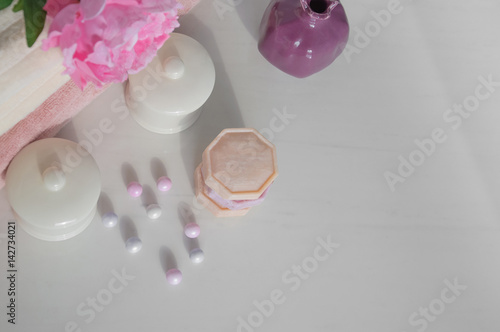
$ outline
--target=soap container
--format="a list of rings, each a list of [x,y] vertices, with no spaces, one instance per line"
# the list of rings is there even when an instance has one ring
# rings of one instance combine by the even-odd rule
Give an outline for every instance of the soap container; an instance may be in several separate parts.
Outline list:
[[[96,212],[96,206],[101,190],[100,172],[94,159],[83,147],[71,141],[58,138],[49,138],[33,142],[22,149],[11,162],[6,173],[6,185],[7,197],[19,226],[29,234],[39,239],[49,241],[57,241],[69,239],[83,232],[91,222]]]
[[[263,202],[270,186],[278,175],[276,151],[276,147],[256,130],[252,128],[229,128],[222,131],[208,146],[202,154],[202,163],[195,169],[195,192],[198,202],[218,217],[243,216],[253,207]]]
[[[211,94],[215,83],[215,69],[211,58],[207,51],[199,42],[188,36],[178,33],[172,33],[163,46],[158,50],[157,55],[147,67],[137,74],[130,75],[125,90],[126,102],[134,119],[144,128],[155,133],[168,134],[176,133],[188,128],[197,120],[201,113],[203,105]]]

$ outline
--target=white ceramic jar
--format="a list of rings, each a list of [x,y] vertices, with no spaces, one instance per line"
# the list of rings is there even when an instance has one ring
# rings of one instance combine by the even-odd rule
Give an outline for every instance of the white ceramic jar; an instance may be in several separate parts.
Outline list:
[[[31,143],[20,151],[11,162],[6,174],[6,187],[8,199],[19,225],[29,234],[40,239],[50,241],[57,241],[71,238],[81,233],[91,222],[95,214],[97,201],[101,190],[100,172],[96,163],[92,156],[78,144],[68,140],[57,138],[48,138]]]
[[[125,91],[127,104],[135,120],[146,129],[153,132],[165,134],[177,133],[188,128],[197,120],[201,113],[201,107],[211,95],[215,82],[215,68],[209,54],[201,44],[189,36],[177,33],[172,33],[150,64],[140,72],[130,76]]]

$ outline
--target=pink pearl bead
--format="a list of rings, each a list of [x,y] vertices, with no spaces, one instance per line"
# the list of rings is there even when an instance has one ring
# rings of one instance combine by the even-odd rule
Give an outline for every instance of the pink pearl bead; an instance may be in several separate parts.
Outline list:
[[[172,182],[171,179],[165,176],[163,176],[159,178],[157,182],[157,186],[158,190],[163,191],[165,192],[170,190],[172,186]]]
[[[169,269],[166,273],[166,276],[167,280],[171,285],[175,285],[179,284],[182,280],[182,275],[181,271],[175,268],[171,268],[173,269]]]
[[[142,187],[138,182],[132,181],[134,182],[130,182],[127,187],[127,190],[130,196],[135,197],[139,197],[142,193]]]
[[[198,237],[200,233],[200,229],[199,225],[193,222],[192,222],[185,225],[184,230],[185,235],[190,238],[196,238]]]

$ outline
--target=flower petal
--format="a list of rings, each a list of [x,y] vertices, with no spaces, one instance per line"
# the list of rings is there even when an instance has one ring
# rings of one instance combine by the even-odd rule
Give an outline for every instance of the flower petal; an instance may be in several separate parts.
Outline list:
[[[80,3],[81,8],[84,20],[90,20],[101,14],[104,9],[106,4],[106,0],[81,0]]]
[[[170,11],[174,9],[179,9],[183,6],[180,4],[175,0],[142,0],[140,5],[142,9],[152,13],[157,12],[166,12]]]
[[[110,67],[113,65],[111,58],[110,49],[105,45],[103,41],[98,41],[95,45],[93,53],[90,53],[87,58],[88,62],[93,62],[91,63],[103,65]]]
[[[49,33],[53,31],[62,31],[66,25],[70,25],[74,23],[79,9],[79,4],[70,4],[65,7],[60,11],[56,15],[49,29]]]
[[[79,0],[47,0],[47,1],[43,8],[47,13],[48,16],[53,18],[63,9],[70,4],[77,4]]]

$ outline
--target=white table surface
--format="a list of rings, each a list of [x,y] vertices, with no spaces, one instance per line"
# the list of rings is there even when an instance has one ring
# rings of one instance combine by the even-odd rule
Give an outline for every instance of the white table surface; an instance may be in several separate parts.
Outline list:
[[[85,131],[97,129],[102,118],[109,118],[115,127],[91,151],[102,171],[102,190],[125,226],[133,224],[145,245],[135,256],[126,252],[120,228],[104,229],[98,214],[85,232],[70,240],[55,243],[39,241],[17,228],[16,326],[7,323],[7,221],[13,219],[4,190],[0,190],[0,276],[0,331],[149,331],[304,331],[457,332],[500,331],[500,281],[500,85],[496,87],[462,123],[444,119],[453,105],[473,100],[481,76],[500,82],[500,4],[495,0],[429,0],[401,1],[401,11],[349,60],[343,55],[324,71],[305,79],[296,79],[275,69],[259,54],[256,44],[257,27],[268,1],[240,0],[220,14],[214,7],[229,0],[205,0],[181,21],[180,31],[200,41],[213,57],[217,75],[215,89],[196,125],[179,134],[161,135],[148,132],[123,113],[123,85],[114,85],[71,121],[57,136],[78,141],[85,139]],[[216,219],[207,211],[194,206],[196,220],[203,230],[198,243],[205,252],[206,260],[197,267],[189,261],[187,249],[193,244],[185,241],[177,209],[182,202],[193,206],[193,171],[201,160],[201,152],[222,129],[232,127],[270,128],[276,113],[286,112],[296,116],[271,134],[278,153],[280,174],[263,205],[253,209],[243,218]],[[436,130],[446,137],[392,192],[384,175],[387,171],[397,174],[401,158],[418,157],[416,140],[425,141]],[[162,164],[175,185],[169,193],[148,195],[142,200],[127,197],[124,180],[132,168],[143,185],[153,187]],[[344,1],[351,27],[350,45],[355,46],[356,31],[374,23],[370,11],[386,9],[389,1]],[[168,285],[163,270],[173,264],[172,256],[185,276],[180,286]],[[143,204],[156,200],[164,208],[161,220],[153,222],[146,218]],[[270,299],[278,300],[271,313],[260,314],[254,302],[261,303],[268,312]],[[318,239],[338,244],[327,254]],[[124,273],[131,279],[122,282],[114,275]]]

